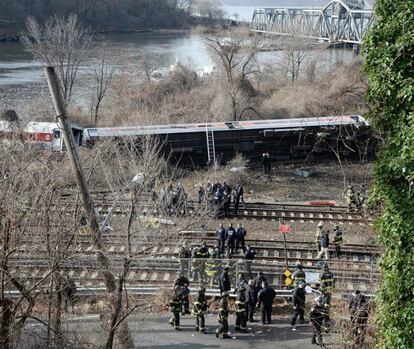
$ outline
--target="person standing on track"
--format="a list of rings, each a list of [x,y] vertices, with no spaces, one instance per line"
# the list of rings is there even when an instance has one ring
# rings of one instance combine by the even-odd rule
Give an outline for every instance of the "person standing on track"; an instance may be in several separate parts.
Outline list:
[[[253,261],[257,253],[256,251],[252,249],[250,245],[248,245],[245,254],[245,265],[246,271],[250,279],[251,277],[252,279],[252,267]]]
[[[217,242],[220,257],[224,254],[225,244],[227,238],[226,234],[226,230],[223,225],[223,223],[222,222],[216,232]]]
[[[245,237],[247,233],[244,227],[243,228],[241,224],[238,224],[238,227],[236,231],[236,235],[235,252],[238,253],[238,250],[240,246],[244,254],[246,252],[245,241]]]
[[[235,244],[236,236],[236,231],[233,227],[232,223],[231,222],[229,226],[226,230],[227,243],[228,251],[228,257],[231,258],[234,253]]]
[[[317,253],[319,253],[321,249],[320,240],[322,236],[323,230],[323,223],[321,222],[319,222],[317,228],[315,235],[315,241],[317,248]]]
[[[325,260],[328,260],[329,258],[329,242],[330,244],[329,237],[329,230],[327,230],[323,232],[323,233],[320,240],[321,250],[318,255],[317,257],[319,260],[322,256],[323,255],[325,256]]]
[[[334,235],[334,239],[335,252],[335,256],[336,258],[340,258],[341,252],[341,247],[343,243],[343,236],[342,232],[339,228],[338,225],[334,225],[334,230],[333,228]]]

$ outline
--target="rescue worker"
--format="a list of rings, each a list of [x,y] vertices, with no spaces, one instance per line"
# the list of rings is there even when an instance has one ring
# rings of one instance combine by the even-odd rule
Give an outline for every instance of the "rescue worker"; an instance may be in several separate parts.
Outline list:
[[[244,205],[242,206],[245,207],[244,196],[244,190],[243,185],[239,182],[238,182],[234,191],[234,197],[233,195],[234,201],[234,213],[237,214],[239,214],[238,213],[240,202]]]
[[[329,230],[325,230],[327,231],[324,231],[321,237],[320,242],[321,249],[317,257],[319,260],[323,255],[325,256],[325,260],[328,260],[329,258]]]
[[[177,286],[181,287],[183,300],[182,299],[183,307],[183,315],[188,314],[190,314],[189,307],[189,292],[190,294],[189,287],[190,283],[188,279],[180,272],[177,272],[177,276],[174,282],[174,287],[178,287]]]
[[[183,300],[183,288],[180,286],[175,286],[170,302],[170,308],[173,316],[172,317],[169,321],[169,323],[173,326],[175,330],[181,330],[180,325],[180,313],[182,308]]]
[[[209,251],[205,241],[203,241],[198,251],[197,257],[200,258],[199,265],[200,276],[201,276],[200,282],[204,282],[205,274],[205,259],[209,258]]]
[[[321,292],[320,301],[324,308],[324,318],[325,326],[328,330],[330,323],[330,310],[332,294],[332,290],[335,284],[335,279],[332,273],[329,269],[328,263],[324,263],[323,270],[319,277],[321,288]]]
[[[211,258],[206,261],[206,270],[205,270],[207,275],[210,279],[210,286],[213,287],[215,281],[216,281],[218,274],[220,270],[220,261],[217,259],[220,258],[220,254],[218,248],[215,248],[211,251],[210,256]]]
[[[262,284],[262,288],[258,294],[258,299],[261,304],[261,316],[262,314],[261,320],[263,325],[272,323],[271,319],[272,311],[272,305],[273,301],[276,296],[276,292],[273,288],[269,286],[267,281],[263,281]]]
[[[231,222],[229,226],[226,230],[227,243],[228,251],[228,257],[231,258],[231,257],[234,253],[235,244],[236,236],[236,232]]]
[[[230,213],[231,199],[231,192],[232,190],[230,186],[225,182],[223,184],[223,203],[224,213],[227,217]]]
[[[320,241],[322,236],[323,230],[323,223],[321,222],[319,222],[317,228],[315,235],[315,241],[317,248],[317,253],[319,253],[321,249]]]
[[[223,223],[221,223],[219,228],[217,229],[216,234],[218,246],[220,254],[220,257],[223,253],[224,255],[225,243],[227,238],[226,234],[226,230],[223,225]]]
[[[223,270],[219,278],[219,287],[221,294],[222,294],[231,290],[231,285],[230,278],[228,273],[229,269],[229,265],[226,265]]]
[[[352,212],[356,206],[356,199],[354,190],[352,185],[348,185],[348,188],[345,195],[349,212]]]
[[[199,254],[199,248],[197,247],[193,247],[192,252],[191,266],[192,272],[192,277],[193,281],[201,281],[201,266]]]
[[[203,186],[199,186],[198,193],[198,203],[201,205],[205,200],[206,192]]]
[[[334,238],[333,240],[335,248],[335,256],[336,258],[340,258],[341,253],[341,249],[343,242],[343,236],[342,232],[339,228],[338,225],[335,225],[334,228],[333,233],[334,231]]]
[[[236,312],[235,331],[245,332],[247,331],[246,318],[246,292],[245,281],[244,283],[238,286],[236,294],[235,311]]]
[[[257,253],[256,251],[252,249],[250,245],[248,245],[245,252],[245,265],[246,271],[249,277],[251,278],[252,276],[252,267],[253,261]]]
[[[189,260],[191,257],[191,252],[189,248],[187,246],[186,242],[183,242],[182,246],[180,247],[178,255],[179,255],[179,258],[180,270],[183,275],[186,271],[188,274],[189,268]]]
[[[241,224],[238,224],[238,227],[236,231],[235,251],[237,254],[240,246],[244,254],[246,252],[245,241],[245,237],[247,233],[245,229],[246,228],[243,228]]]
[[[255,280],[251,279],[248,282],[248,286],[246,292],[246,299],[247,303],[246,316],[249,322],[255,322],[254,318],[254,314],[257,301],[257,298],[254,286],[254,281]]]
[[[201,333],[206,333],[205,328],[205,316],[204,316],[208,306],[207,303],[207,299],[205,293],[205,286],[201,285],[196,295],[193,307],[193,312],[196,317],[196,323],[195,330],[200,332]]]
[[[329,271],[329,267],[327,263],[325,263],[323,267],[323,270],[320,275],[319,278],[321,286],[321,290],[329,294],[333,291],[332,290],[335,286],[335,280],[334,276],[330,270]]]
[[[303,268],[299,261],[295,265],[295,270],[292,275],[292,278],[294,282],[294,287],[297,287],[299,283],[299,281],[302,281],[306,283],[306,274],[303,270]]]
[[[315,299],[315,304],[313,308],[311,310],[309,314],[309,318],[311,326],[313,327],[313,335],[311,341],[312,344],[316,344],[322,347],[324,347],[322,335],[322,328],[324,320],[324,308],[321,302],[320,296]]]
[[[263,281],[267,281],[266,277],[264,276],[263,272],[259,271],[257,275],[254,280],[254,284],[256,299],[258,298],[258,294],[262,288],[262,285]]]
[[[297,288],[293,291],[292,298],[293,307],[294,311],[291,322],[292,330],[295,331],[296,329],[295,325],[298,317],[300,318],[301,323],[305,323],[304,314],[305,310],[306,298],[306,292],[305,288],[306,284],[303,280],[299,280]]]
[[[216,336],[218,339],[221,333],[223,339],[226,338],[230,338],[229,334],[228,315],[229,317],[228,302],[228,296],[229,296],[228,292],[224,292],[221,297],[219,308],[218,321],[220,325],[216,330]]]
[[[359,290],[356,290],[353,294],[349,304],[349,309],[351,314],[351,318],[352,332],[354,340],[354,343],[357,347],[363,343],[369,314],[368,304],[365,297],[361,294]]]

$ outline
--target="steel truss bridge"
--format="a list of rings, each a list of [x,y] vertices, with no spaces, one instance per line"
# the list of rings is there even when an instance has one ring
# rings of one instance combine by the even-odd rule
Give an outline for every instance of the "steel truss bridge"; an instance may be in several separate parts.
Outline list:
[[[256,9],[253,14],[252,20],[250,26],[250,31],[268,34],[285,35],[294,35],[311,38],[332,43],[361,44],[364,38],[372,24],[374,19],[374,10],[365,8],[364,1],[356,0],[332,0],[321,8],[270,8]]]

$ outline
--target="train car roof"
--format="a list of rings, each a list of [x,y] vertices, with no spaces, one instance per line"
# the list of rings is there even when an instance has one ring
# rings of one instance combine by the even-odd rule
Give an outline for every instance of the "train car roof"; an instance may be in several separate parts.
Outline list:
[[[348,116],[333,116],[305,118],[276,119],[264,120],[231,121],[227,122],[201,123],[163,125],[139,126],[111,127],[105,128],[86,128],[89,137],[95,137],[99,138],[108,137],[123,137],[128,136],[151,135],[203,132],[205,133],[207,126],[209,130],[216,132],[231,130],[254,130],[277,129],[283,131],[284,129],[288,130],[312,127],[324,127],[344,125],[369,126],[368,122],[362,117],[358,115],[350,115]]]

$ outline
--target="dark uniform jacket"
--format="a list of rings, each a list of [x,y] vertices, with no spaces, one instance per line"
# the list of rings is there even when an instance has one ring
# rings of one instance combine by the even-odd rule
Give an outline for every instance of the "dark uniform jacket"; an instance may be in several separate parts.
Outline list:
[[[246,288],[246,299],[247,303],[252,305],[256,304],[257,300],[256,294],[253,286],[249,285]]]
[[[239,240],[243,240],[245,238],[246,234],[246,230],[242,227],[240,228],[238,228],[236,232],[236,236]]]
[[[230,279],[229,275],[227,271],[223,271],[220,276],[219,281],[219,287],[222,292],[229,291],[231,288]]]
[[[187,287],[190,283],[188,279],[184,276],[181,276],[177,278],[176,279],[174,283],[174,287],[176,286]]]
[[[293,306],[296,307],[301,308],[305,308],[306,296],[306,292],[305,288],[299,288],[299,287],[294,290],[292,297]]]
[[[198,252],[198,258],[209,258],[209,252],[207,247],[201,247]]]
[[[191,256],[191,251],[189,249],[185,247],[181,247],[179,251],[179,258],[190,258]]]
[[[198,315],[203,315],[204,313],[207,309],[207,301],[205,293],[198,292],[195,298],[194,307],[194,313]]]
[[[234,228],[232,227],[228,227],[226,230],[226,236],[228,241],[230,242],[234,242],[236,238],[236,232]]]
[[[329,236],[325,231],[322,236],[320,241],[321,247],[326,248],[330,247],[329,246]]]
[[[263,275],[261,276],[257,276],[254,280],[254,286],[256,293],[257,294],[262,288],[262,282],[267,280],[265,276]]]
[[[268,286],[267,287],[261,290],[258,295],[258,300],[264,304],[265,305],[270,305],[272,304],[275,297],[276,297],[276,293],[274,289],[272,287]]]
[[[246,250],[245,259],[248,260],[252,260],[256,257],[254,256],[258,253],[255,250],[251,249],[250,250]]]
[[[226,229],[224,227],[220,227],[216,232],[217,239],[222,240],[226,240],[227,236],[226,235]]]

